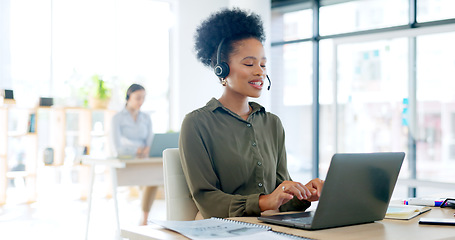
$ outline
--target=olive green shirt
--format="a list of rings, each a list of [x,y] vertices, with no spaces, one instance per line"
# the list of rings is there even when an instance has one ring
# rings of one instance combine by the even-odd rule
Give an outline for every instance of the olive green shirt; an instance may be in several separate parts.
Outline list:
[[[265,111],[264,107],[254,102],[249,103],[252,108],[252,112],[246,120],[223,106],[217,99],[213,98],[205,106],[186,115],[181,128],[179,146],[183,170],[192,196],[199,210],[204,218],[215,217],[260,216],[259,198],[260,194],[270,194],[282,181],[291,180],[287,168],[285,145],[285,134],[280,119],[275,115]],[[295,198],[280,207],[280,211],[304,210],[310,206],[310,201],[301,201]]]

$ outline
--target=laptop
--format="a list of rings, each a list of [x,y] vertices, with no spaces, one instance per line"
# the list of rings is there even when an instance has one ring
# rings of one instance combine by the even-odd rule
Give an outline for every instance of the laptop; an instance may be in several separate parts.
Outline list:
[[[386,213],[405,155],[403,152],[388,152],[386,153],[338,153],[333,156],[331,162],[316,210],[297,213],[258,217],[258,219],[264,222],[304,229],[312,230],[336,227],[373,222],[383,219]]]
[[[179,135],[178,131],[174,133],[160,133],[154,134],[153,140],[150,149],[149,153],[149,157],[162,157],[163,151],[168,148],[178,148]]]

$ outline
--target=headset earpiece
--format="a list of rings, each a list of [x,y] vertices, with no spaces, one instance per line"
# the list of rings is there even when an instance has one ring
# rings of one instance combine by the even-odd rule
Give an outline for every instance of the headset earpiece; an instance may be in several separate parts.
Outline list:
[[[224,41],[224,39],[222,39],[222,40],[218,46],[217,53],[217,63],[214,68],[214,72],[216,76],[223,79],[227,77],[229,74],[230,70],[229,65],[225,62],[220,62],[221,54],[221,48]]]
[[[226,78],[228,76],[230,69],[229,70],[229,66],[226,62],[222,62],[217,64],[216,65],[214,69],[215,74],[220,78]]]

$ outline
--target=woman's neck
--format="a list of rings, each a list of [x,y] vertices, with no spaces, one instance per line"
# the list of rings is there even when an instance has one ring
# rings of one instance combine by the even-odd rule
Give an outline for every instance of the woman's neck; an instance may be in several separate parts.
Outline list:
[[[126,109],[132,116],[134,120],[136,120],[139,112],[139,109],[136,109],[131,107],[130,108],[127,104]]]
[[[246,97],[241,98],[235,97],[237,98],[229,97],[228,95],[224,94],[218,99],[222,105],[246,120],[251,112],[251,108],[248,103],[248,98]]]

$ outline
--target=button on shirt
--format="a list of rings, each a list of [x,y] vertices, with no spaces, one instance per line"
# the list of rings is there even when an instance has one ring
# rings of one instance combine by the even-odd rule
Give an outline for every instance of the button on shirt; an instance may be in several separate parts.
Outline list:
[[[137,149],[140,147],[150,146],[153,138],[152,125],[150,116],[142,112],[138,113],[136,120],[135,121],[129,111],[124,108],[121,112],[117,113],[113,118],[112,123],[112,138],[117,155],[133,157],[136,156]]]
[[[187,114],[182,124],[179,146],[183,169],[191,193],[199,210],[204,218],[215,217],[260,216],[259,199],[260,194],[270,194],[282,181],[291,180],[286,165],[286,154],[284,142],[285,136],[281,122],[277,116],[268,112],[260,105],[253,102],[249,103],[252,108],[252,112],[246,121],[225,107],[217,100],[213,98],[203,107]],[[295,198],[280,208],[281,211],[298,210],[303,210],[310,206],[309,201],[300,201]]]

